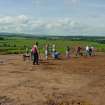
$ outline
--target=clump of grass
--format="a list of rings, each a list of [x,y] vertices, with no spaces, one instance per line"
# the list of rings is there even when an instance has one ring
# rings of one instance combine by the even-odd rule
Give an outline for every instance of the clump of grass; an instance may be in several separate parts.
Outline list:
[[[82,100],[74,99],[76,100],[69,98],[62,96],[64,95],[61,95],[57,96],[48,96],[46,101],[44,105],[94,105],[90,103],[90,102]]]
[[[48,98],[48,99],[45,103],[45,105],[69,105],[69,102],[65,100],[64,99],[59,97],[54,97],[56,98]]]

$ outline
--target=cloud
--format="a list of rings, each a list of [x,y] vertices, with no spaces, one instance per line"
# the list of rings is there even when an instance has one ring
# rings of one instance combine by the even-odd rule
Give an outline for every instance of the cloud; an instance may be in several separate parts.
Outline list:
[[[99,25],[101,26],[94,24],[93,23],[96,23],[97,19],[96,21],[92,23],[91,21],[91,18],[90,20],[85,22],[79,21],[73,19],[68,17],[69,18],[61,18],[45,20],[46,19],[37,19],[23,15],[18,15],[20,16],[4,16],[0,17],[0,32],[6,32],[23,33],[40,34],[51,35],[49,34],[65,35],[85,35],[98,34],[105,33],[105,25]],[[89,23],[91,24],[88,24]]]
[[[61,33],[65,33],[62,31],[65,31],[65,29],[69,29],[75,27],[77,24],[78,23],[74,21],[69,18],[59,19],[53,20],[55,19],[49,20],[43,20],[37,19],[33,19],[24,15],[21,15],[17,16],[8,16],[0,17],[0,31],[13,32],[17,32],[32,33],[42,33],[42,35],[44,31],[44,35],[45,34],[49,33],[47,34],[53,33],[53,32],[57,34]]]
[[[8,24],[8,25],[12,23],[17,24],[23,24],[27,23],[29,19],[27,19],[29,18],[24,15],[20,15],[18,16],[12,16],[14,17],[10,16],[6,16],[0,17],[0,24],[4,25],[3,24],[5,25],[6,24]]]
[[[13,32],[11,31],[16,32],[21,32],[22,30],[23,29],[24,29],[26,25],[28,25],[29,20],[28,17],[27,17],[24,15],[20,15],[18,16],[4,16],[0,17],[0,31]]]

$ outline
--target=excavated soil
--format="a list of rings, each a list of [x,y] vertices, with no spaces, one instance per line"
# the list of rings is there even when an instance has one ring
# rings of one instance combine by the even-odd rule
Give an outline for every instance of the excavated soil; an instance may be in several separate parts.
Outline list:
[[[102,55],[98,55],[93,57],[77,57],[79,58],[74,57],[69,59],[65,59],[64,57],[58,60],[50,59],[46,61],[45,59],[41,60],[39,65],[32,65],[32,62],[27,60],[25,61],[24,62],[21,55],[0,55],[0,105],[105,105],[105,56],[103,53]]]

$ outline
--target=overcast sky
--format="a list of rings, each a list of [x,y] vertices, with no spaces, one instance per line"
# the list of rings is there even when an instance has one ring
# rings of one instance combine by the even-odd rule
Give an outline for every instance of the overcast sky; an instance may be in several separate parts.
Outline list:
[[[27,33],[35,34],[56,35],[105,35],[105,0],[0,0],[0,32]]]

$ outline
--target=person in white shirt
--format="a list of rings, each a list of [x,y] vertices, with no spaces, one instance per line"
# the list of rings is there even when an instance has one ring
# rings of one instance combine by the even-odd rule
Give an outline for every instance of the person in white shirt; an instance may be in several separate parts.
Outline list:
[[[55,50],[55,44],[53,44],[52,47],[52,52],[55,52],[56,48]]]
[[[47,43],[45,46],[45,55],[46,61],[48,58],[48,51],[49,47]]]
[[[86,46],[86,56],[90,55],[89,54],[89,46]]]

